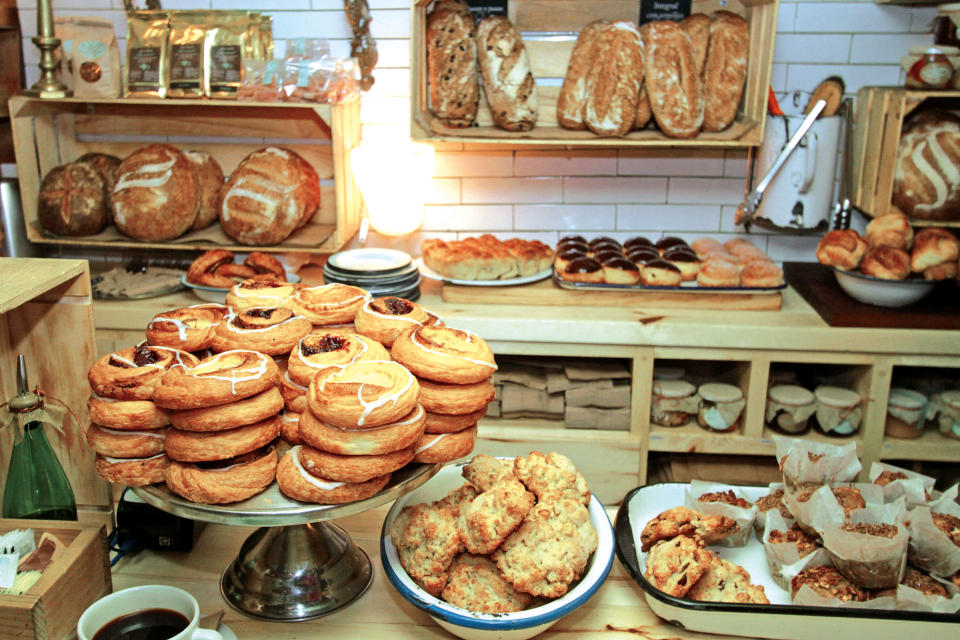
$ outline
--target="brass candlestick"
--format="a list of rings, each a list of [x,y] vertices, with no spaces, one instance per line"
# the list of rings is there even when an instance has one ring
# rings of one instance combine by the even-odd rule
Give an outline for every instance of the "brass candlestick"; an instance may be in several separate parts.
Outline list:
[[[55,59],[54,52],[60,44],[60,39],[54,36],[54,27],[52,11],[52,0],[40,0],[38,4],[38,35],[32,38],[32,42],[40,49],[40,61],[41,77],[31,88],[24,91],[25,95],[49,99],[70,97],[73,93],[53,75],[58,63]]]

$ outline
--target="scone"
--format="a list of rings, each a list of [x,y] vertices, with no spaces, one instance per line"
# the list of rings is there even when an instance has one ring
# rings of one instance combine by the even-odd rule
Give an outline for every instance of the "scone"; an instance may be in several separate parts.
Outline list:
[[[770,604],[765,594],[763,586],[751,584],[750,574],[740,566],[718,557],[714,556],[708,570],[697,580],[686,594],[687,598],[698,601],[743,603],[756,604]]]
[[[671,539],[659,542],[651,549],[647,558],[644,577],[661,591],[679,597],[685,596],[692,587],[712,566],[714,557],[711,552],[703,548],[703,540],[697,536],[682,535]]]

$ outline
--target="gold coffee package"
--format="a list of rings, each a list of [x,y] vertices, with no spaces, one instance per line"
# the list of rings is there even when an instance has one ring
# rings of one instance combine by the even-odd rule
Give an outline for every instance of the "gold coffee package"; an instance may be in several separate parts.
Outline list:
[[[168,64],[168,28],[169,22],[167,12],[153,11],[133,11],[127,13],[127,26],[126,84],[124,93],[125,97],[166,97],[167,89],[166,68]]]
[[[121,95],[122,85],[121,57],[112,21],[100,18],[79,17],[74,22],[72,31],[73,35],[72,56],[67,66],[72,66],[74,96],[78,98],[116,98]]]
[[[235,98],[238,90],[243,81],[243,57],[249,52],[251,15],[247,12],[219,11],[213,13],[207,27],[204,44],[204,94],[212,98]]]
[[[170,13],[168,42],[169,56],[166,75],[168,87],[167,96],[173,98],[202,98],[204,94],[204,44],[207,24],[214,12],[210,11],[176,11]]]

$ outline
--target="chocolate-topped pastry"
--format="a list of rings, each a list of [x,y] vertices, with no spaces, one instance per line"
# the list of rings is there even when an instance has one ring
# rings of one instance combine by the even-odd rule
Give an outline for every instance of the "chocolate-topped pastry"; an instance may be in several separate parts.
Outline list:
[[[632,250],[627,253],[627,258],[638,264],[645,264],[653,260],[660,260],[661,258],[660,254],[653,247],[640,247]]]
[[[555,270],[559,273],[563,272],[570,261],[587,257],[586,251],[583,251],[579,249],[570,248],[559,251],[556,256],[554,266]]]
[[[592,253],[591,257],[603,263],[610,259],[617,258],[624,258],[625,256],[619,251],[605,247]]]
[[[663,258],[669,260],[671,255],[683,254],[694,258],[698,258],[697,254],[689,245],[684,244],[680,245],[676,245],[666,248],[663,252]]]
[[[675,246],[688,246],[687,242],[681,238],[674,236],[664,236],[657,241],[654,246],[659,252],[663,253],[668,249]]]
[[[678,286],[682,281],[682,275],[678,267],[664,260],[653,260],[645,264],[641,272],[641,280],[645,285],[652,286]]]
[[[614,284],[625,284],[630,285],[637,284],[640,280],[641,273],[639,267],[631,261],[621,256],[616,256],[603,261],[603,270],[605,283]]]
[[[603,283],[603,266],[599,261],[593,258],[586,257],[582,257],[570,261],[561,273],[561,277],[566,280],[576,282]]]
[[[666,250],[663,255],[663,259],[669,262],[675,266],[680,270],[683,281],[691,281],[696,280],[700,266],[700,259],[690,248],[685,245],[676,245]]]
[[[628,252],[633,249],[644,247],[653,248],[653,242],[647,238],[642,236],[636,236],[638,237],[633,237],[627,240],[623,243],[623,247],[626,252]]]
[[[617,247],[618,249],[622,246],[618,241],[612,238],[605,236],[598,236],[590,240],[588,244],[592,250],[597,250],[598,247],[602,245],[608,245]]]
[[[584,241],[583,242],[575,240],[565,240],[558,243],[557,251],[560,252],[572,249],[578,250],[587,253],[590,249],[588,244]]]
[[[575,242],[580,243],[586,245],[588,244],[586,238],[580,235],[567,235],[560,239],[558,246],[567,242]]]

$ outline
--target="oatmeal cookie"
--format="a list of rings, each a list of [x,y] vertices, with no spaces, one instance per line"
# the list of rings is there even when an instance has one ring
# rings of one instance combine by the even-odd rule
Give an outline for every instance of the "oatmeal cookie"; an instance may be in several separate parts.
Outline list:
[[[490,456],[478,454],[469,463],[462,468],[462,476],[482,491],[485,491],[500,481],[514,479],[514,460],[503,460]]]
[[[791,595],[795,596],[802,586],[807,585],[820,595],[827,598],[834,598],[847,602],[853,601],[860,602],[870,599],[870,593],[847,579],[834,568],[827,566],[809,567],[794,577],[791,582]]]
[[[530,595],[516,590],[510,583],[503,578],[496,564],[486,556],[464,554],[457,556],[450,568],[448,582],[441,595],[442,599],[449,603],[467,610],[488,613],[507,613],[520,611],[526,608],[532,599]]]
[[[800,557],[805,557],[811,553],[820,546],[817,542],[815,538],[804,532],[798,525],[794,524],[785,531],[777,530],[771,530],[768,541],[772,544],[782,544],[791,543],[795,544],[799,553]]]
[[[522,482],[541,500],[551,497],[570,497],[578,500],[585,505],[589,503],[591,495],[585,479],[577,470],[570,459],[560,453],[552,452],[546,455],[535,451],[524,457],[516,457],[514,464],[514,474]]]
[[[699,535],[706,544],[712,544],[739,531],[740,527],[734,519],[721,515],[705,515],[682,506],[670,509],[661,513],[646,524],[641,534],[641,545],[643,551],[647,551],[658,541],[670,539],[680,535]]]
[[[935,596],[950,597],[949,593],[944,585],[925,573],[915,569],[908,569],[900,583],[917,590],[928,596]]]
[[[580,578],[586,566],[586,559],[582,548],[575,538],[572,525],[535,518],[526,520],[502,543],[492,556],[502,574],[518,590],[536,596],[555,598],[562,596],[567,592],[571,583]]]
[[[934,523],[952,542],[955,546],[960,546],[960,518],[949,514],[939,513],[932,513],[931,515]]]
[[[478,489],[471,484],[465,484],[453,490],[452,490],[443,498],[433,503],[437,507],[450,509],[456,518],[459,518],[462,505],[471,501],[479,495]]]
[[[650,551],[647,558],[644,577],[660,590],[678,597],[683,597],[708,570],[713,562],[714,555],[703,547],[704,541],[697,536],[680,535],[669,540],[660,541]]]
[[[721,491],[705,493],[698,497],[698,502],[711,503],[721,503],[742,508],[748,508],[752,506],[748,501],[735,495],[731,489],[725,491]]]
[[[466,549],[473,554],[488,554],[494,551],[525,518],[535,502],[535,496],[527,490],[522,483],[514,479],[498,483],[469,502],[462,504],[457,522],[457,530]]]
[[[591,522],[589,512],[586,507],[574,499],[568,498],[556,500],[539,501],[531,510],[527,517],[528,520],[535,520],[550,521],[572,527],[574,536],[580,545],[586,560],[595,551],[598,545],[598,538],[597,533]]]
[[[749,573],[740,566],[718,557],[714,556],[709,568],[687,593],[685,597],[697,601],[770,604],[762,586],[751,584]]]
[[[401,564],[411,578],[431,595],[439,596],[447,582],[447,572],[460,547],[460,541],[456,525],[456,520],[450,510],[432,505],[423,504],[415,506],[405,519],[407,523],[394,539]]]

